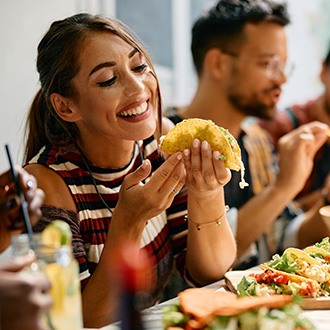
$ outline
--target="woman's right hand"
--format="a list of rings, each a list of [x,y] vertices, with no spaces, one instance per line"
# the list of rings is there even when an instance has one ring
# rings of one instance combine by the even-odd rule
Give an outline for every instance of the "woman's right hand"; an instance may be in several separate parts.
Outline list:
[[[113,213],[113,221],[116,216],[126,219],[126,225],[136,225],[140,223],[143,227],[148,220],[162,212],[170,206],[175,196],[181,189],[184,184],[185,176],[185,172],[184,165],[182,161],[182,153],[177,153],[172,155],[155,171],[151,177],[147,179],[145,184],[141,183],[151,174],[151,164],[149,160],[145,160],[141,166],[134,172],[126,176],[121,187],[118,203]]]

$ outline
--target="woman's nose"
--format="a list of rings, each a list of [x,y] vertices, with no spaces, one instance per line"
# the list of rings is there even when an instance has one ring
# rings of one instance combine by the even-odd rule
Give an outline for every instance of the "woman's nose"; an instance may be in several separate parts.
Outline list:
[[[143,77],[134,75],[135,74],[129,74],[126,82],[125,91],[126,95],[129,96],[136,94],[139,94],[144,91],[145,87],[145,83],[144,82]]]

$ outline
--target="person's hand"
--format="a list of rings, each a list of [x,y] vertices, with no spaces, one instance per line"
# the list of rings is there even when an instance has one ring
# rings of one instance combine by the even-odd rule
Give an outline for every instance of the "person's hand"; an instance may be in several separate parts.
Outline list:
[[[313,168],[313,160],[316,153],[325,142],[327,139],[326,130],[329,129],[328,125],[318,122],[311,122],[311,123],[303,125],[283,136],[279,141],[278,147],[279,157],[279,174],[277,180],[278,184],[286,187],[286,191],[292,195],[292,199],[302,189]]]
[[[175,196],[181,189],[184,183],[185,173],[181,153],[177,153],[168,157],[164,163],[155,171],[151,177],[147,179],[145,185],[141,182],[148,177],[151,172],[151,164],[149,160],[145,160],[143,164],[134,172],[126,176],[120,190],[118,203],[113,213],[113,220],[119,213],[121,218],[128,219],[134,227],[139,223],[144,226],[146,221],[159,214],[170,206]],[[130,225],[128,222],[126,225]]]
[[[28,274],[26,273],[15,273],[21,270],[32,262],[33,258],[29,256],[20,257],[0,263],[0,329],[5,330],[44,330],[48,329],[45,325],[45,315],[52,305],[52,299],[48,293],[50,288],[50,284],[46,277],[39,273]]]
[[[19,196],[15,193],[14,184],[11,177],[10,170],[0,175],[0,252],[2,251],[10,244],[12,235],[20,233],[24,229],[24,224],[21,212],[21,208]],[[36,224],[41,217],[41,212],[40,208],[44,199],[44,192],[37,187],[36,179],[19,166],[15,166],[19,176],[19,182],[21,190],[24,195],[27,205],[28,211],[32,225]]]
[[[208,142],[204,141],[202,142],[196,139],[194,139],[192,148],[184,150],[183,156],[186,172],[186,184],[190,194],[193,193],[200,195],[200,194],[207,195],[217,190],[227,184],[231,177],[231,173],[229,169],[225,168],[224,162],[219,157],[219,152],[213,152]]]

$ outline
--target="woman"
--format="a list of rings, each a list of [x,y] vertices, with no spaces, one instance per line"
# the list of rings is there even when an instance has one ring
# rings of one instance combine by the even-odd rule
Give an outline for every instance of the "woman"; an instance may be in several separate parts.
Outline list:
[[[43,225],[55,218],[65,219],[72,227],[74,252],[80,264],[84,322],[86,327],[99,327],[112,322],[116,313],[116,286],[113,282],[112,266],[116,248],[128,241],[135,244],[137,255],[141,246],[155,261],[156,274],[155,285],[152,295],[154,304],[165,284],[175,256],[182,267],[182,273],[197,284],[203,285],[221,278],[234,261],[236,250],[235,243],[226,218],[223,191],[223,187],[231,178],[217,152],[213,153],[207,143],[196,140],[193,149],[170,156],[165,162],[158,155],[158,144],[154,134],[159,135],[162,109],[158,81],[150,59],[139,43],[121,22],[87,14],[78,14],[60,21],[54,22],[39,44],[38,51],[37,68],[40,76],[41,88],[32,105],[28,121],[29,131],[26,150],[27,170],[36,177],[40,186],[46,193],[45,204],[43,208]],[[178,194],[185,182],[188,194],[183,190]],[[183,218],[188,212],[188,226]],[[196,223],[200,224],[201,230],[197,229]],[[221,227],[215,227],[220,220]]]

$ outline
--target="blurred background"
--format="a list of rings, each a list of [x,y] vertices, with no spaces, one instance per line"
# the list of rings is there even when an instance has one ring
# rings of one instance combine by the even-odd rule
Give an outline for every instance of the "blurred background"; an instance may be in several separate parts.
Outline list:
[[[0,144],[0,171],[9,167],[5,155],[4,144],[9,142],[15,162],[21,164],[24,147],[23,141],[26,117],[31,101],[39,88],[38,77],[35,66],[38,43],[52,21],[80,12],[101,13],[105,15],[118,17],[132,29],[147,47],[155,65],[160,81],[164,105],[182,105],[189,101],[196,86],[196,79],[190,54],[190,30],[194,21],[215,0],[47,0],[0,0]],[[287,27],[289,54],[295,65],[295,70],[285,86],[279,108],[292,103],[303,102],[319,93],[322,88],[319,78],[322,59],[330,43],[330,0],[286,0],[291,17],[291,24]]]

